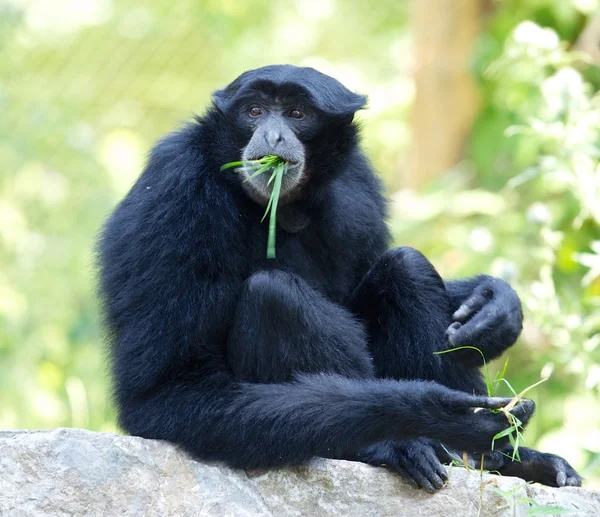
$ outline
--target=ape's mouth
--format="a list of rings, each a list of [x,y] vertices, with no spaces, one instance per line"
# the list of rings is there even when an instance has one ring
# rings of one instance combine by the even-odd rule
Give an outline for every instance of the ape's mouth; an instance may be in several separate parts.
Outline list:
[[[299,165],[300,162],[296,160],[279,155],[275,155],[277,156],[282,160],[284,165],[288,167],[293,167]],[[261,156],[251,157],[247,158],[247,160],[251,162],[264,160],[267,156],[274,156],[272,155],[259,155]]]

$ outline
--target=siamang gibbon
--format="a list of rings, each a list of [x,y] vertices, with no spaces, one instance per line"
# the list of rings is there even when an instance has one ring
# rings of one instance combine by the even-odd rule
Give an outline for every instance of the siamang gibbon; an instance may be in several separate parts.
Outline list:
[[[336,80],[313,69],[279,64],[246,72],[215,94],[205,114],[159,141],[151,152],[146,168],[106,223],[99,240],[100,288],[111,351],[114,390],[121,428],[134,435],[171,441],[201,460],[223,461],[235,468],[270,468],[297,465],[315,456],[356,460],[387,467],[428,491],[439,489],[447,478],[442,463],[453,450],[479,458],[486,451],[485,468],[555,486],[580,485],[581,479],[563,458],[520,447],[521,462],[512,462],[507,437],[496,441],[496,452],[490,453],[493,436],[509,427],[505,415],[495,410],[510,400],[487,396],[479,369],[483,361],[477,352],[466,350],[436,356],[435,352],[468,345],[478,347],[489,362],[515,342],[523,325],[520,301],[507,282],[484,275],[445,282],[422,254],[408,247],[391,248],[381,184],[360,146],[354,114],[365,106],[366,98],[349,90]],[[260,222],[272,189],[267,176],[220,170],[223,163],[255,159],[274,154],[286,161],[277,216],[277,259],[265,258],[268,224]],[[523,399],[513,412],[526,425],[534,411],[534,402]]]

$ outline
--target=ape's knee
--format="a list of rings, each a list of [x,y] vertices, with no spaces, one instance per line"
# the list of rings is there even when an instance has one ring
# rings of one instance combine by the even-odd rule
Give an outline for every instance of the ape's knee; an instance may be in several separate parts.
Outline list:
[[[402,285],[413,284],[417,286],[424,283],[423,287],[438,288],[445,290],[443,281],[431,263],[422,253],[415,249],[410,247],[397,247],[388,250],[380,257],[374,269],[381,276],[381,280],[384,284],[397,286]]]
[[[248,302],[254,305],[269,304],[273,304],[279,307],[293,305],[297,298],[297,294],[301,287],[299,279],[294,275],[285,271],[279,270],[260,270],[251,275],[247,280],[244,296]]]
[[[433,267],[420,251],[410,247],[396,247],[389,249],[381,255],[378,261],[384,267],[403,272],[409,272],[416,267],[426,265]]]
[[[247,289],[252,293],[261,294],[266,292],[270,292],[277,289],[282,282],[286,282],[291,275],[283,271],[277,270],[259,270],[251,275],[246,282]]]

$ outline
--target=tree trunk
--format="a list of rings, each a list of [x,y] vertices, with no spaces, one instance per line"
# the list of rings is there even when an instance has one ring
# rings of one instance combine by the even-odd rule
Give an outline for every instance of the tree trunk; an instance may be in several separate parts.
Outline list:
[[[402,179],[403,186],[418,187],[427,183],[458,163],[463,155],[464,146],[479,107],[478,93],[470,70],[473,48],[481,27],[483,18],[488,6],[486,0],[412,0],[416,68],[415,72],[416,94],[412,121],[413,133],[410,166]]]
[[[600,67],[600,13],[597,13],[591,17],[580,35],[574,49],[585,52],[590,58],[593,64]]]

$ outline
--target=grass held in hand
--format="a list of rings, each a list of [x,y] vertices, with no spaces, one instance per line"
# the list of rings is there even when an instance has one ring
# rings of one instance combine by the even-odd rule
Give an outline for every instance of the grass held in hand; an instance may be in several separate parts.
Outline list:
[[[227,163],[222,166],[221,170],[233,168],[237,171],[244,169],[249,171],[249,176],[243,181],[248,181],[272,169],[271,176],[268,181],[267,185],[273,185],[270,197],[265,212],[261,221],[262,222],[270,212],[267,251],[267,258],[275,258],[276,254],[275,250],[276,230],[276,214],[283,176],[288,168],[288,162],[275,155],[268,155],[256,160],[239,161]]]
[[[488,396],[493,397],[499,384],[504,382],[513,395],[513,399],[505,406],[497,410],[491,410],[495,412],[503,413],[507,419],[509,427],[495,435],[492,440],[491,449],[494,450],[495,440],[508,437],[510,443],[513,448],[512,461],[520,461],[519,446],[524,440],[522,433],[522,422],[514,415],[511,412],[514,408],[522,399],[526,392],[547,380],[547,377],[526,388],[519,393],[516,392],[511,385],[505,378],[506,371],[508,366],[508,358],[507,358],[501,371],[497,373],[494,378],[491,377],[484,355],[478,347],[468,346],[464,346],[433,353],[439,355],[467,349],[476,351],[481,355],[483,362],[483,374],[486,386]]]

